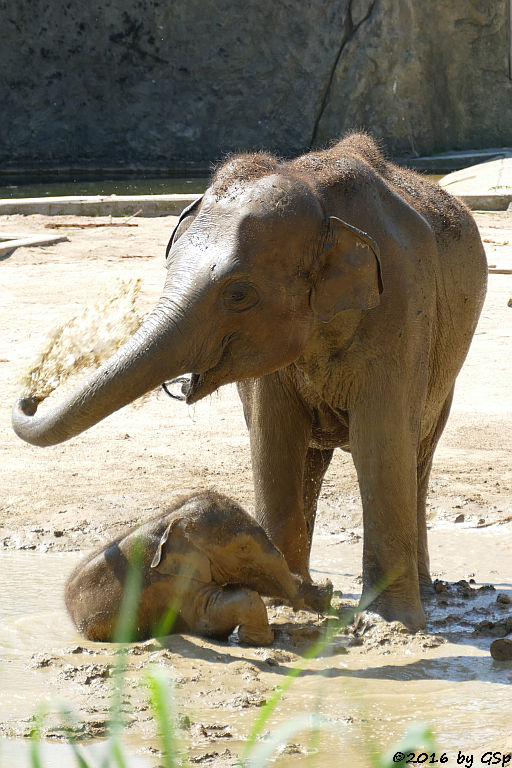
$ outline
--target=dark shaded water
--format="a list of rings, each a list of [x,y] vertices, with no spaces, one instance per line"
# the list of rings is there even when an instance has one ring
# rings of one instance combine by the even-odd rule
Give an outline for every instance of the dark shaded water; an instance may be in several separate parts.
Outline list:
[[[145,195],[168,194],[201,194],[207,187],[209,178],[205,176],[179,177],[148,177],[135,176],[115,179],[111,178],[99,179],[81,178],[58,180],[54,177],[37,181],[32,177],[26,177],[7,182],[7,178],[0,178],[0,198],[7,199],[42,197],[98,195]],[[435,175],[427,175],[431,181],[436,182],[443,176]]]
[[[208,177],[136,177],[117,179],[108,178],[102,179],[95,179],[79,178],[62,181],[48,181],[43,179],[36,181],[33,177],[7,182],[7,179],[0,179],[0,198],[7,199],[41,197],[99,195],[145,195],[168,194],[200,194],[205,190],[208,183]]]

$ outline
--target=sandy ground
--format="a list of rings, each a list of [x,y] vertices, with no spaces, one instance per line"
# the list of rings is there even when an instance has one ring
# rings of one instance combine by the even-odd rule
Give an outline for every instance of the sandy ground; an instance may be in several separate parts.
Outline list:
[[[155,391],[143,403],[134,403],[69,443],[42,450],[21,443],[10,430],[10,408],[18,392],[19,381],[50,330],[89,303],[106,296],[114,278],[142,277],[141,311],[149,310],[157,300],[164,280],[164,251],[175,217],[139,219],[137,227],[73,228],[72,223],[101,220],[58,216],[70,241],[51,246],[18,249],[1,263],[0,356],[1,450],[0,542],[5,610],[16,636],[0,646],[8,671],[4,683],[12,695],[0,709],[0,734],[14,739],[27,734],[38,697],[57,692],[73,704],[83,723],[81,735],[85,740],[105,735],[113,648],[82,642],[64,615],[61,594],[66,575],[81,553],[155,514],[176,495],[211,486],[232,496],[251,511],[253,502],[248,440],[235,388],[230,387],[190,408]],[[481,686],[472,694],[479,703],[480,716],[461,709],[459,726],[446,733],[443,719],[435,717],[436,701],[420,665],[429,662],[438,686],[473,680],[478,664],[492,664],[488,651],[491,638],[512,632],[512,606],[497,595],[511,595],[510,543],[512,511],[512,306],[512,275],[490,274],[488,296],[466,365],[459,378],[452,414],[436,455],[429,500],[432,569],[436,578],[467,582],[445,589],[443,584],[428,610],[428,629],[412,638],[395,626],[364,623],[336,639],[330,655],[308,663],[308,672],[295,683],[296,695],[275,718],[312,707],[317,696],[326,703],[327,715],[339,725],[339,738],[348,727],[362,734],[369,717],[352,708],[340,709],[336,678],[342,673],[373,681],[361,694],[380,727],[382,742],[387,747],[418,717],[438,724],[437,732],[453,749],[466,741],[466,751],[490,745],[504,712],[494,712],[491,701],[501,697],[510,714],[512,671],[490,669],[475,675]],[[139,682],[141,672],[151,661],[169,670],[186,711],[180,723],[195,763],[223,766],[233,764],[261,706],[312,641],[325,620],[305,611],[295,614],[283,607],[270,609],[270,620],[278,627],[275,646],[267,650],[258,649],[177,636],[163,646],[157,643],[134,646],[129,655],[131,701],[127,739],[150,762],[156,746],[153,722]],[[327,474],[321,497],[312,560],[315,579],[332,578],[336,591],[335,606],[353,605],[360,589],[361,515],[355,474],[350,457],[338,451]],[[476,214],[491,266],[512,268],[512,213]],[[52,219],[38,215],[1,217],[0,232],[49,233]],[[307,737],[294,738],[281,756],[282,764],[299,765],[312,749]],[[351,734],[350,765],[367,765],[360,738]],[[467,737],[467,724],[488,717],[488,732]],[[327,736],[319,747],[322,762],[337,751]],[[415,707],[400,697],[413,679]],[[413,656],[419,666],[412,675],[403,669]],[[389,714],[386,723],[374,708],[380,701]],[[455,675],[462,642],[466,661]],[[394,704],[390,706],[388,685],[393,685]],[[48,738],[61,738],[49,725]],[[31,630],[36,616],[40,631]],[[480,588],[492,582],[496,590]]]

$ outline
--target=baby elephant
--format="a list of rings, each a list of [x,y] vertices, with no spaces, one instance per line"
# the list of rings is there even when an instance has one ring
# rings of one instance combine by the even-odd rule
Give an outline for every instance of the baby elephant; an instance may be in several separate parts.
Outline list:
[[[215,492],[208,491],[181,500],[166,513],[152,519],[93,554],[75,569],[66,584],[65,597],[67,608],[77,628],[91,640],[108,641],[113,639],[130,563],[138,553],[143,566],[142,584],[134,630],[137,639],[149,638],[168,613],[171,606],[175,606],[176,618],[172,626],[174,632],[190,632],[224,639],[239,625],[239,638],[249,644],[266,645],[274,641],[262,595],[287,599],[296,610],[306,603],[315,610],[326,608],[332,589],[329,583],[322,589],[306,583],[290,572],[283,556],[252,517],[230,499]]]

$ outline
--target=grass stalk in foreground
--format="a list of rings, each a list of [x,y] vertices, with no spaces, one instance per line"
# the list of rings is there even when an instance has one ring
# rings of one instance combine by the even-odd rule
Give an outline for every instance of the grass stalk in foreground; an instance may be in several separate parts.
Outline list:
[[[188,760],[179,749],[174,728],[175,714],[171,682],[168,676],[164,674],[158,669],[148,674],[146,681],[149,689],[151,706],[157,722],[165,768],[174,768],[188,766]],[[181,761],[177,763],[176,756],[181,753]]]
[[[45,704],[42,704],[37,711],[34,720],[34,726],[30,734],[30,762],[31,768],[43,768],[41,760],[40,748],[41,740],[41,732],[43,724],[47,714],[47,708]]]
[[[126,669],[126,646],[135,638],[139,601],[142,589],[144,557],[144,546],[141,539],[137,539],[134,543],[133,552],[131,557],[114,637],[114,642],[120,644],[112,672],[112,681],[113,681],[108,729],[112,755],[119,768],[127,768],[119,742],[119,737],[123,727],[123,721],[121,708]]]

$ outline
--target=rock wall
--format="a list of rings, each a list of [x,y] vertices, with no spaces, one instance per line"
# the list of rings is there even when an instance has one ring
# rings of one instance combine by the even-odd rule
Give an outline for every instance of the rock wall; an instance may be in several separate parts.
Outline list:
[[[312,2],[243,0],[91,0],[0,0],[0,167],[124,166],[166,168],[195,163],[203,166],[234,150],[264,148],[289,156],[326,143],[347,129],[364,128],[381,138],[391,153],[399,155],[510,144],[512,139],[512,82],[509,78],[509,0],[316,0]]]

